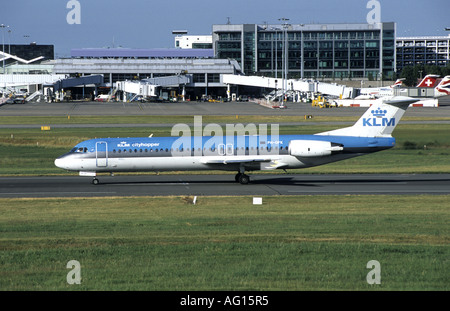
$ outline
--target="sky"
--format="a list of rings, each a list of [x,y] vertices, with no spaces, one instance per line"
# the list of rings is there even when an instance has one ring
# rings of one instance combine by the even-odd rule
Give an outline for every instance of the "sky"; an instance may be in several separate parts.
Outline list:
[[[150,0],[0,0],[0,23],[9,26],[0,39],[7,44],[27,44],[31,42],[54,45],[56,57],[70,57],[70,49],[81,48],[122,47],[127,48],[174,48],[174,37],[171,30],[187,30],[189,35],[207,35],[211,34],[213,24],[226,24],[229,19],[232,24],[279,24],[278,18],[288,18],[291,24],[330,23],[367,23],[367,16],[374,6],[367,7],[369,0],[232,0],[164,0],[160,1]],[[378,0],[381,8],[381,22],[397,22],[397,36],[446,36],[450,34],[445,28],[450,26],[450,0]],[[76,12],[80,13],[80,24],[68,24],[67,15],[73,19]],[[80,6],[79,12],[74,6],[70,3],[78,2]]]

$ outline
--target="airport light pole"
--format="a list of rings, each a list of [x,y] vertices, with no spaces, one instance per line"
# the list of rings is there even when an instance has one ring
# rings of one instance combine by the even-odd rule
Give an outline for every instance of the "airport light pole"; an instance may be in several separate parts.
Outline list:
[[[3,76],[5,80],[4,81],[4,86],[3,97],[5,97],[6,90],[6,86],[5,69],[5,57],[6,59],[5,52],[4,35],[5,28],[9,28],[9,26],[2,24],[1,23],[0,28],[2,28],[2,41],[3,49],[2,47],[3,59]]]
[[[8,31],[8,52],[11,56],[11,35],[12,31],[10,28]]]
[[[276,28],[272,28],[270,29],[275,31],[275,78],[278,78],[278,74],[277,57],[277,47],[278,39],[277,41],[278,35],[278,29]],[[272,49],[272,64],[273,62],[273,47]],[[273,42],[274,41],[272,37],[272,44]],[[273,71],[273,65],[272,67],[272,73]]]
[[[283,81],[283,99],[282,104],[283,106],[285,96],[286,96],[287,87],[288,63],[288,59],[287,55],[288,51],[288,44],[287,31],[289,24],[286,22],[290,20],[288,19],[283,17],[278,20],[284,22],[283,27],[284,32],[283,45],[284,45],[283,56],[284,61],[283,64],[284,76],[282,73]]]
[[[301,28],[301,61],[301,79],[305,78],[304,77],[304,44],[303,31],[303,27],[306,25],[304,24],[300,24]]]

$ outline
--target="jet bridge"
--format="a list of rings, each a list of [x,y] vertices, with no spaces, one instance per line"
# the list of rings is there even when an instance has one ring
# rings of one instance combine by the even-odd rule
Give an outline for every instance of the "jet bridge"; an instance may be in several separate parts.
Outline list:
[[[70,78],[60,79],[55,82],[48,87],[47,88],[44,86],[45,91],[44,92],[46,95],[49,91],[49,95],[50,101],[52,97],[52,93],[56,94],[60,100],[64,100],[64,89],[75,87],[83,86],[89,86],[94,85],[95,89],[94,94],[97,94],[97,87],[104,83],[104,79],[103,75],[89,75],[85,76]],[[53,90],[50,89],[53,88]]]
[[[138,81],[117,81],[116,84],[115,91],[120,91],[124,94],[123,98],[124,102],[128,99],[128,95],[132,95],[131,101],[138,96],[149,97],[157,97],[157,90],[159,86],[144,82]]]
[[[55,92],[65,88],[75,87],[85,85],[93,85],[97,86],[103,84],[104,78],[103,80],[103,75],[90,75],[88,76],[84,76],[73,78],[60,79],[54,83],[53,84],[53,89]]]
[[[158,85],[164,87],[177,87],[181,85],[185,85],[191,83],[191,75],[173,75],[175,76],[170,76],[151,78],[141,80],[141,81],[154,85]]]
[[[333,96],[343,98],[352,98],[354,93],[352,88],[340,85],[309,80],[300,80],[275,78],[255,76],[245,76],[239,75],[223,74],[221,77],[221,83],[229,85],[241,85],[275,89],[275,90],[284,89],[288,92],[316,93],[320,93],[324,95]]]
[[[124,94],[123,99],[125,102],[128,98],[131,101],[139,96],[148,97],[156,97],[161,87],[174,87],[183,86],[183,97],[185,94],[185,85],[191,83],[192,77],[191,75],[175,75],[173,76],[169,76],[143,79],[139,81],[122,81],[116,82],[116,86],[115,91],[122,91]],[[131,93],[132,97],[130,99],[129,96]]]

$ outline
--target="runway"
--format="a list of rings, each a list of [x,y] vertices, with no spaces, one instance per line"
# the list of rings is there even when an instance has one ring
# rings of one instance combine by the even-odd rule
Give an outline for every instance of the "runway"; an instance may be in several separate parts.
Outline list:
[[[401,175],[379,174],[323,175],[261,174],[251,175],[251,183],[247,185],[242,185],[234,181],[234,175],[229,174],[219,175],[192,175],[165,174],[161,175],[141,175],[99,176],[100,185],[92,185],[89,177],[70,176],[56,177],[0,177],[0,198],[90,197],[109,197],[116,196],[120,197],[139,196],[185,196],[189,195],[202,196],[262,196],[285,195],[412,195],[419,194],[446,195],[450,194],[450,174],[421,174]]]

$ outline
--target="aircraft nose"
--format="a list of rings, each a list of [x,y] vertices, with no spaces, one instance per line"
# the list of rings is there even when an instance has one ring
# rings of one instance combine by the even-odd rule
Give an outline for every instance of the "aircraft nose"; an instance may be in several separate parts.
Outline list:
[[[62,162],[64,162],[60,159],[59,158],[55,159],[54,163],[56,167],[62,168]]]
[[[55,159],[54,164],[59,168],[63,168],[64,170],[67,166],[66,160],[60,157],[60,158]]]

